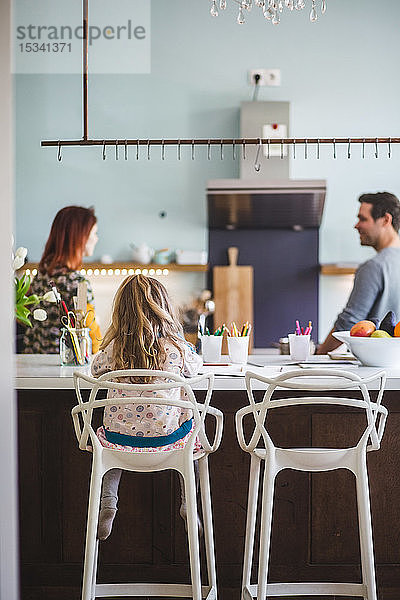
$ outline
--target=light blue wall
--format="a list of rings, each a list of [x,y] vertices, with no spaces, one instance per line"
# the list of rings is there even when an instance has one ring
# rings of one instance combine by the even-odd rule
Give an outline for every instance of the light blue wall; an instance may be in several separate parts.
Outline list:
[[[93,137],[213,137],[238,135],[240,101],[251,99],[251,89],[247,82],[247,69],[276,66],[282,73],[282,86],[278,88],[261,88],[259,98],[263,100],[287,100],[291,102],[291,133],[296,136],[400,135],[399,29],[400,3],[396,0],[386,0],[377,11],[375,0],[329,0],[327,13],[315,24],[310,24],[306,10],[283,15],[281,25],[273,26],[255,12],[250,13],[245,26],[236,25],[234,6],[215,20],[209,16],[209,0],[152,0],[152,70],[150,75],[94,75],[90,82],[90,132]],[[202,249],[206,247],[205,187],[207,179],[238,176],[238,167],[225,152],[225,161],[217,156],[208,163],[201,149],[193,162],[188,149],[179,163],[173,150],[168,148],[166,161],[162,162],[156,149],[150,162],[144,156],[136,163],[133,147],[128,163],[110,158],[103,163],[100,149],[65,149],[62,163],[58,163],[54,149],[40,149],[40,139],[72,138],[81,136],[81,81],[76,75],[20,75],[16,77],[17,132],[17,242],[28,246],[31,259],[38,260],[53,216],[60,207],[70,203],[95,205],[99,218],[101,237],[96,254],[110,253],[117,260],[129,257],[129,242],[146,240],[152,245]],[[291,176],[298,178],[327,178],[328,195],[321,237],[321,261],[362,260],[368,251],[359,249],[357,236],[351,230],[357,208],[356,196],[363,191],[387,189],[400,194],[399,151],[395,147],[392,159],[345,159],[346,148],[338,148],[338,160],[331,160],[331,150],[321,153],[321,160],[296,158],[292,163]],[[163,221],[158,216],[159,210],[166,210],[169,216]]]
[[[249,68],[281,68],[282,87],[260,89],[259,100],[283,100],[291,102],[291,134],[299,137],[354,136],[396,136],[400,134],[400,114],[399,41],[400,1],[390,0],[378,4],[375,0],[328,0],[327,13],[314,24],[310,24],[306,10],[283,15],[281,25],[275,27],[261,18],[259,11],[250,13],[245,25],[239,27],[235,22],[236,4],[229,0],[230,9],[215,20],[209,14],[210,0],[151,0],[152,71],[149,75],[100,75],[92,77],[90,83],[90,134],[94,137],[214,137],[239,135],[239,102],[251,99],[252,91],[246,80]],[[39,258],[53,216],[60,207],[72,203],[95,205],[99,219],[100,239],[96,252],[98,256],[107,253],[118,259],[129,258],[129,241],[145,241],[157,247],[207,248],[205,188],[208,179],[238,176],[238,164],[233,162],[227,149],[222,162],[216,150],[214,160],[207,162],[204,151],[199,150],[193,162],[188,148],[178,163],[174,149],[167,149],[167,158],[163,163],[156,148],[148,162],[143,149],[141,159],[136,162],[133,148],[128,162],[111,158],[101,161],[101,149],[65,149],[63,162],[57,163],[55,149],[40,149],[40,139],[72,138],[81,136],[81,84],[79,76],[20,76],[16,77],[17,191],[17,243],[28,246],[31,261]],[[380,160],[373,158],[374,148],[367,148],[367,159],[360,160],[360,148],[352,149],[352,160],[346,160],[346,147],[338,147],[338,159],[332,160],[332,148],[323,148],[319,162],[314,158],[316,150],[310,149],[308,161],[298,156],[291,164],[291,176],[295,178],[325,178],[329,185],[321,236],[321,262],[364,260],[372,251],[360,248],[357,235],[352,229],[357,209],[357,196],[364,191],[389,190],[400,195],[400,148],[394,146],[391,160],[386,159],[386,148],[380,148]],[[167,210],[167,220],[157,217],[160,210]]]

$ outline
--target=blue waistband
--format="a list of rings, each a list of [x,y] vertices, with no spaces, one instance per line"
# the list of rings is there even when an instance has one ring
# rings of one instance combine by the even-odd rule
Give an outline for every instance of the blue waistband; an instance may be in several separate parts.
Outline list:
[[[106,439],[110,442],[116,444],[134,447],[157,447],[171,444],[185,437],[190,431],[192,427],[193,419],[190,419],[182,424],[180,427],[169,435],[153,437],[136,436],[132,436],[111,431],[104,429]]]

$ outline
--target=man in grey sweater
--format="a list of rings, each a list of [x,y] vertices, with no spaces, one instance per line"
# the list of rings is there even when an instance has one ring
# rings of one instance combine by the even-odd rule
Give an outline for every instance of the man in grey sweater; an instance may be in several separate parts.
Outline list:
[[[359,234],[361,245],[373,247],[377,252],[376,256],[362,264],[356,271],[353,288],[345,308],[339,315],[332,329],[325,340],[317,349],[317,354],[324,354],[337,348],[341,343],[332,336],[333,331],[350,330],[355,323],[361,320],[382,319],[388,311],[392,310],[400,321],[400,240],[398,232],[400,225],[400,203],[396,195],[386,192],[372,194],[364,194],[359,197],[360,206],[358,217],[358,221],[355,226]]]

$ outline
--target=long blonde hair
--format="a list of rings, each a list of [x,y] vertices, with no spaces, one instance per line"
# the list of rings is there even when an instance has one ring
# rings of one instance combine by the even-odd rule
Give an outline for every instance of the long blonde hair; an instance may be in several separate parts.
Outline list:
[[[133,275],[127,277],[118,288],[113,303],[112,321],[104,336],[101,349],[105,349],[113,340],[113,349],[112,356],[114,369],[122,369],[137,368],[163,370],[165,358],[164,344],[166,340],[174,345],[182,355],[182,345],[184,341],[182,326],[179,322],[165,288],[158,280],[142,275]]]

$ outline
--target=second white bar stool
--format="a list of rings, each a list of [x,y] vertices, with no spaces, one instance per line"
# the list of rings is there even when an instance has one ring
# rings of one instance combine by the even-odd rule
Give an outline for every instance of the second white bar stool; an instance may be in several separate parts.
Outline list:
[[[360,597],[366,600],[377,600],[368,477],[365,452],[379,449],[387,416],[387,410],[381,404],[386,378],[386,372],[382,371],[363,379],[354,373],[340,370],[322,369],[307,371],[300,369],[288,372],[271,379],[250,372],[246,372],[246,386],[250,405],[239,410],[236,415],[236,425],[238,440],[242,449],[251,454],[251,459],[242,588],[242,600],[264,600],[268,597],[323,595]],[[310,583],[306,582],[268,583],[268,573],[275,478],[282,469],[290,469],[312,472],[327,471],[344,468],[352,471],[356,478],[356,486],[361,555],[362,583]],[[313,404],[318,405],[336,405],[357,408],[366,415],[366,427],[355,447],[346,448],[283,448],[275,446],[268,432],[268,412],[276,408]],[[260,543],[258,569],[258,584],[251,584],[251,576],[257,509],[257,503],[260,473],[260,465],[263,460],[265,464],[262,494]],[[271,398],[277,388],[317,392],[330,390],[332,395],[307,396],[276,399]],[[266,384],[266,391],[261,402],[255,402],[252,384],[254,380]],[[332,390],[360,390],[363,399],[335,397]],[[256,424],[249,440],[245,440],[243,419],[250,414]],[[379,390],[376,402],[371,402],[367,384],[379,380]]]
[[[143,596],[183,597],[197,599],[217,600],[217,589],[212,516],[208,463],[208,455],[218,449],[222,437],[223,417],[221,411],[210,406],[214,375],[208,374],[186,380],[170,372],[134,369],[107,373],[96,379],[77,372],[73,374],[78,403],[72,410],[73,421],[80,449],[92,452],[93,456],[89,498],[82,593],[82,600],[93,600],[98,597]],[[191,584],[141,583],[120,583],[96,584],[98,549],[98,541],[96,537],[102,480],[105,473],[114,468],[137,472],[152,472],[174,469],[180,473],[184,481],[187,509],[187,523],[191,577]],[[118,405],[143,403],[143,392],[154,392],[150,402],[157,405],[172,405],[192,411],[194,424],[190,437],[183,449],[166,450],[162,447],[146,452],[137,453],[103,447],[92,426],[93,411],[116,403],[116,398],[96,399],[99,389],[119,389],[126,391],[126,396],[118,398]],[[194,461],[198,461],[199,467],[208,578],[208,585],[202,587],[201,582]],[[169,383],[119,383],[118,377],[154,376],[165,379]],[[196,401],[191,385],[205,380],[208,384],[207,393],[203,404]],[[184,388],[188,400],[162,397],[157,397],[157,391]],[[205,417],[210,414],[216,420],[214,439],[210,444],[205,431]],[[91,391],[88,401],[84,401],[81,394],[81,383],[89,384]],[[193,451],[197,436],[201,444],[201,449]]]

